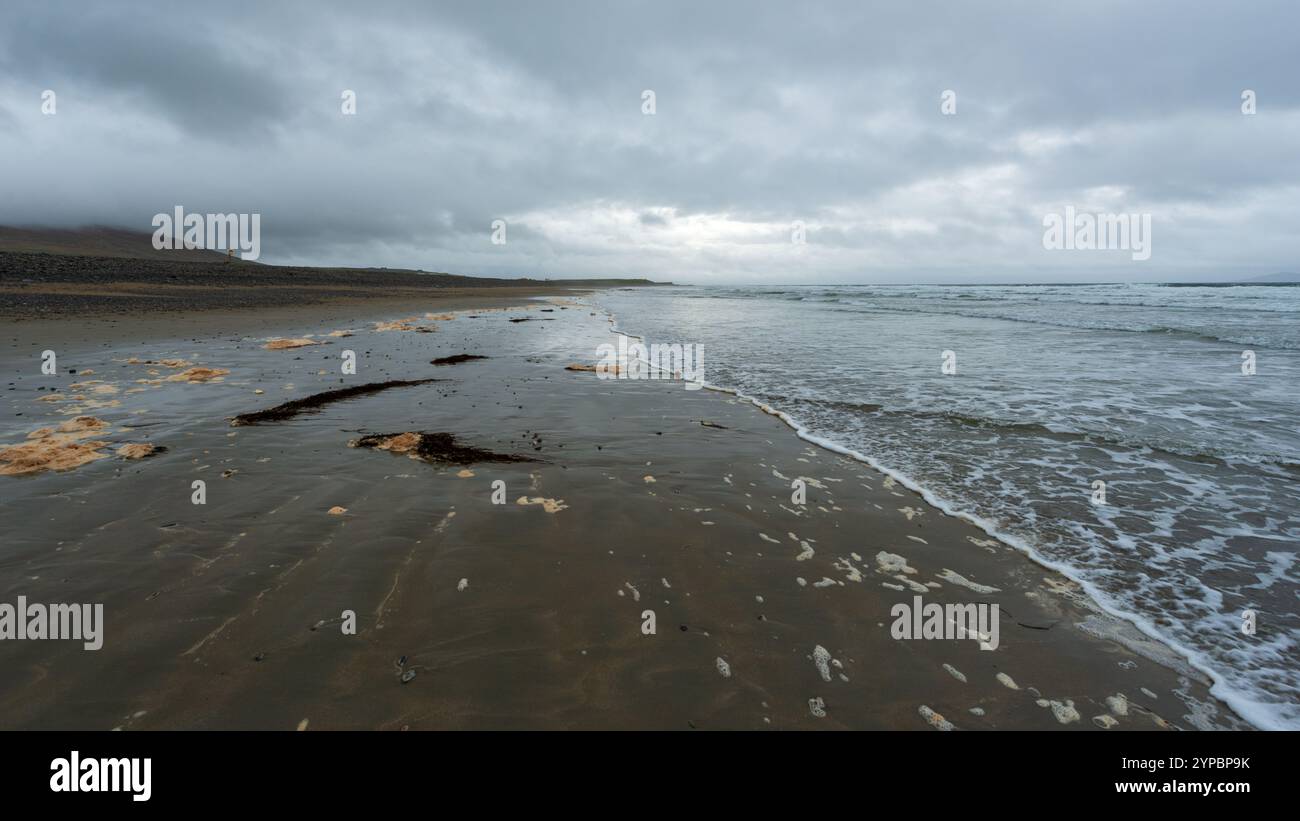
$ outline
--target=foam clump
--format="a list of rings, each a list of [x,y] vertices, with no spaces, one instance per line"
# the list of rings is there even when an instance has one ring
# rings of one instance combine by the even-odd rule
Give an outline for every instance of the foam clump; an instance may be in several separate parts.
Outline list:
[[[595,365],[576,363],[565,366],[565,370],[571,371],[590,372],[617,376],[622,373],[622,367],[617,364],[605,363],[603,362]]]
[[[435,327],[431,326],[418,324],[420,321],[419,317],[409,317],[401,319],[376,322],[373,329],[378,332],[399,331],[410,331],[424,333],[430,333],[436,331]]]
[[[280,350],[297,348],[321,344],[311,339],[303,338],[275,338],[268,341],[263,347],[265,350]]]
[[[229,369],[199,367],[192,367],[167,377],[165,381],[174,382],[200,383],[214,381],[221,381],[221,378],[230,373]]]
[[[943,731],[950,731],[954,729],[954,725],[950,722],[942,715],[925,705],[921,705],[918,709],[918,712],[924,720],[936,729]]]
[[[817,645],[814,649],[813,656],[814,663],[823,681],[827,682],[831,682],[831,675],[829,667],[832,657],[829,651],[821,645]]]
[[[562,499],[552,499],[540,497],[521,497],[517,500],[517,504],[522,506],[533,505],[541,505],[546,512],[552,514],[560,512],[568,507]]]
[[[158,454],[166,449],[149,443],[129,443],[121,446],[116,451],[117,455],[125,459],[134,460],[146,458]]]
[[[910,567],[904,557],[900,555],[883,551],[876,553],[876,562],[881,572],[888,574],[894,574],[898,573],[913,574],[917,572],[914,568]]]
[[[42,427],[29,433],[25,442],[0,450],[0,475],[27,475],[50,471],[67,471],[106,457],[101,451],[108,443],[101,441],[84,441],[89,437],[108,429],[108,423],[95,417],[82,415],[64,422],[56,428]]]
[[[49,471],[66,471],[106,457],[100,450],[108,444],[101,441],[80,442],[54,437],[48,437],[3,449],[0,453],[0,475],[25,475]]]
[[[1075,708],[1073,701],[1068,699],[1063,702],[1054,700],[1049,701],[1049,705],[1055,719],[1062,724],[1068,724],[1080,721],[1080,715]]]

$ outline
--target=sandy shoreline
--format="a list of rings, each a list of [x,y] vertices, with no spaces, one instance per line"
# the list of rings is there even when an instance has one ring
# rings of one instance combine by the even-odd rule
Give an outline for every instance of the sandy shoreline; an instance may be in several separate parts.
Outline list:
[[[21,323],[6,342],[5,444],[70,417],[77,401],[39,401],[92,378],[118,389],[84,410],[113,426],[101,439],[160,444],[167,452],[135,462],[108,457],[67,472],[1,478],[0,521],[8,537],[0,561],[0,599],[104,603],[105,647],[90,653],[74,642],[7,641],[0,645],[0,725],[9,728],[328,728],[983,729],[1147,729],[1245,726],[1208,693],[1205,680],[1134,629],[1099,612],[1074,585],[858,462],[809,445],[778,420],[733,397],[664,381],[605,380],[564,366],[592,360],[596,343],[609,341],[606,318],[573,302],[481,314],[526,298],[497,292],[366,303],[119,321]],[[997,650],[966,640],[902,640],[891,637],[892,607],[918,597],[937,604],[997,603],[1001,614]],[[362,434],[448,431],[465,444],[538,462],[441,467],[389,452],[347,447]],[[426,378],[441,380],[341,402],[283,422],[232,429],[229,417],[350,384]],[[231,371],[217,383],[167,383],[168,367],[129,363],[130,357],[155,363],[170,357]],[[376,331],[374,322],[408,317],[433,331]],[[268,337],[308,338],[320,344],[289,350],[265,350]],[[59,351],[60,376],[40,377],[39,353]],[[339,375],[341,351],[357,352],[358,374]],[[429,361],[462,353],[490,357],[444,367]],[[195,479],[206,481],[206,505],[190,503]],[[356,613],[356,635],[339,630],[344,610]],[[792,480],[807,484],[804,504],[792,501]],[[505,483],[505,504],[492,503],[497,480]],[[452,319],[423,318],[471,308]],[[657,631],[642,632],[651,610]]]
[[[11,322],[120,318],[130,322],[162,312],[193,317],[228,314],[239,324],[238,314],[262,314],[269,308],[290,311],[309,305],[326,312],[347,305],[398,306],[430,299],[441,301],[467,299],[473,304],[488,305],[499,299],[539,294],[562,295],[591,288],[650,285],[649,280],[561,280],[505,279],[383,268],[324,268],[266,265],[226,259],[207,251],[158,252],[150,248],[145,237],[135,237],[134,257],[36,251],[5,239],[14,230],[0,228],[0,317]]]

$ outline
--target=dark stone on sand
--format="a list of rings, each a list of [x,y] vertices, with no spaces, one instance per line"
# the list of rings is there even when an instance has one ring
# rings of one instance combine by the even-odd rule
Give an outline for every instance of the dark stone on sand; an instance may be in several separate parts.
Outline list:
[[[431,378],[413,380],[395,380],[367,384],[329,391],[281,404],[264,410],[236,416],[231,421],[232,426],[256,425],[265,422],[274,422],[283,421],[304,413],[315,412],[325,405],[394,388],[414,386],[439,381]]]
[[[1059,623],[1059,621],[1053,621],[1045,623],[1032,623],[1017,621],[1017,624],[1022,627],[1029,629],[1040,630],[1049,630]]]

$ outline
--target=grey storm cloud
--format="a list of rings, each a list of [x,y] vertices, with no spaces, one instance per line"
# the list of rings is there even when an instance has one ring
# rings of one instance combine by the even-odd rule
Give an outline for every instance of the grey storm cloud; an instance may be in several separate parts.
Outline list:
[[[18,1],[0,7],[0,224],[109,225],[149,231],[152,215],[173,209],[262,213],[262,262],[407,267],[490,275],[647,276],[684,281],[809,281],[1194,278],[1294,269],[1299,262],[1293,216],[1300,206],[1300,50],[1293,48],[1300,12],[1293,3],[871,3],[651,2],[90,4]],[[1153,258],[1138,266],[1124,253],[1085,258],[1044,252],[1042,219],[1069,206],[1081,211],[1152,214]],[[1240,111],[1245,88],[1257,94],[1258,114]],[[508,242],[492,244],[491,224],[506,220]],[[57,94],[57,114],[42,114],[41,93]],[[344,89],[356,93],[356,115],[340,111]],[[956,114],[939,111],[944,91],[956,92]],[[807,244],[790,242],[795,222],[805,225]],[[642,113],[645,90],[654,91],[654,114]]]

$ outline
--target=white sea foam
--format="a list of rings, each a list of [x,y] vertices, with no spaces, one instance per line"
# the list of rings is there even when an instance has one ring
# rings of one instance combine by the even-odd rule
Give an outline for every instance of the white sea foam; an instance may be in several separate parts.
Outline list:
[[[814,648],[813,657],[813,661],[820,675],[825,682],[831,682],[831,675],[829,665],[832,660],[831,654],[822,645],[818,645]]]
[[[731,353],[723,336],[705,335],[697,341],[711,345],[713,382],[707,385],[776,416],[812,445],[862,461],[949,515],[960,518],[1076,582],[1101,609],[1171,648],[1212,681],[1212,693],[1260,728],[1300,728],[1300,616],[1293,605],[1300,585],[1293,547],[1300,529],[1294,467],[1300,464],[1300,439],[1290,425],[1300,378],[1300,358],[1288,351],[1300,344],[1300,289],[1170,289],[1109,286],[1089,292],[1046,286],[1026,289],[907,288],[902,296],[871,288],[783,289],[771,296],[734,288],[730,297],[748,300],[742,322],[763,329],[762,344],[779,345],[786,329],[814,328],[827,340],[835,337],[836,316],[844,303],[811,305],[794,318],[781,301],[815,293],[828,299],[897,300],[890,312],[874,314],[891,329],[922,325],[928,308],[943,308],[944,315],[972,314],[989,337],[1004,332],[1021,356],[1050,351],[1057,365],[1003,363],[1021,369],[998,382],[997,391],[971,390],[972,381],[940,382],[937,358],[918,372],[885,330],[872,329],[892,370],[864,373],[854,360],[840,362],[833,374],[815,364],[780,358],[764,373]],[[1147,340],[1127,344],[1124,336],[1077,335],[1046,322],[1041,332],[991,316],[1009,301],[1067,313],[1209,309],[1199,322],[1219,322],[1217,330],[1166,317],[1149,325],[1176,329],[1171,337],[1133,328]],[[717,298],[699,288],[685,294],[657,291],[611,297],[637,310],[639,323],[661,323],[653,330],[673,336],[672,317],[663,310],[644,311],[650,298],[658,309],[679,301]],[[1193,371],[1172,372],[1162,384],[1170,360],[1157,349],[1166,337],[1201,355]],[[1272,612],[1272,630],[1242,641],[1239,601]],[[1203,340],[1212,338],[1258,346],[1261,378],[1238,374],[1240,350]],[[1227,556],[1238,575],[1231,584],[1204,582],[1205,570]],[[985,380],[1003,376],[963,351],[959,373]],[[1010,475],[1018,474],[1068,515],[1021,501],[1028,491]],[[1088,504],[1091,481],[1105,471],[1111,504],[1099,508]],[[838,394],[890,405],[830,407]],[[779,320],[763,325],[761,300],[771,300]],[[1018,387],[1028,366],[1046,382]],[[1241,555],[1240,544],[1278,546]],[[1184,536],[1191,527],[1203,534],[1196,540]],[[1116,556],[1130,569],[1116,573]],[[870,454],[889,453],[890,465]],[[981,301],[994,310],[969,310]],[[924,375],[933,367],[934,390]]]

